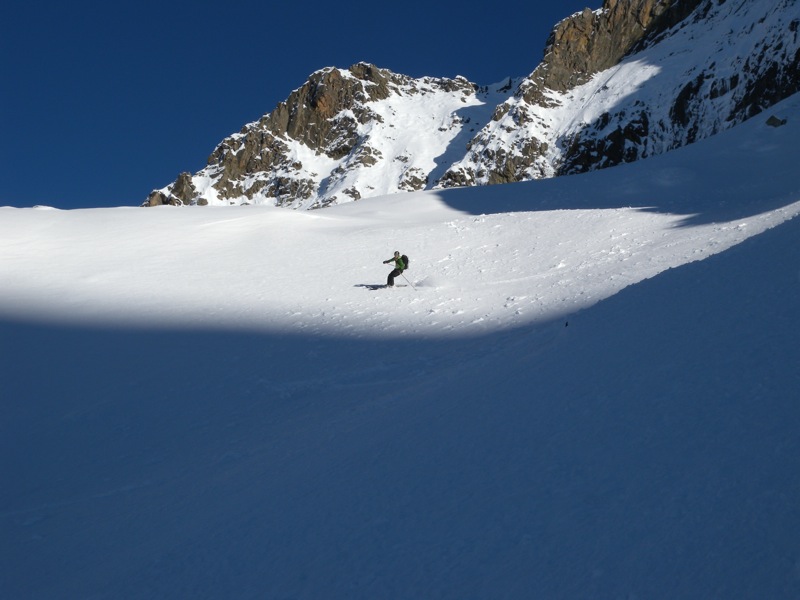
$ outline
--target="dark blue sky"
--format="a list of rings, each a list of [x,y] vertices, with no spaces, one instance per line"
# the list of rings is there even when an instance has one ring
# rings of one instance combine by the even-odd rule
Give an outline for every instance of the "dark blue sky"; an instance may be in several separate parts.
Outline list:
[[[317,1],[270,3],[259,0],[231,0],[227,2],[152,0],[120,0],[113,2],[13,0],[5,4],[0,22],[0,206],[48,205],[63,208],[139,205],[153,189],[168,185],[180,172],[201,170],[218,141],[271,110],[314,71],[327,66],[346,67],[363,60],[408,76],[464,76],[478,84],[491,84],[509,76],[528,75],[540,61],[547,36],[556,22],[586,6],[599,9],[602,0],[567,0],[511,6],[490,3],[479,9],[460,2],[360,2],[339,4]]]

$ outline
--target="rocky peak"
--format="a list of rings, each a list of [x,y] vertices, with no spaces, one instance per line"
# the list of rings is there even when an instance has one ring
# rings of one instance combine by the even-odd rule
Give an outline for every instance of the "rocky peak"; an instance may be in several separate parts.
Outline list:
[[[738,3],[716,0],[692,1],[697,10],[681,19],[671,39],[661,36],[659,31],[643,40],[634,50],[645,50],[659,42],[665,56],[662,60],[666,66],[693,44],[705,43],[704,51],[680,69],[674,67],[652,87],[661,89],[660,102],[625,101],[602,113],[598,119],[563,137],[563,143],[558,174],[569,174],[629,162],[671,150],[717,133],[756,115],[777,102],[800,90],[800,8],[795,0],[776,0],[772,3]],[[665,23],[671,23],[685,11],[684,3],[678,2],[671,13],[665,13]],[[710,36],[704,30],[710,27],[717,27]]]
[[[585,10],[560,22],[550,35],[542,64],[520,85],[515,95],[497,108],[492,122],[472,140],[468,154],[444,175],[443,186],[502,183],[581,172],[631,161],[667,151],[735,125],[800,89],[800,67],[798,33],[799,8],[796,0],[777,0],[769,3],[716,0],[605,0],[602,10]]]
[[[342,156],[349,151],[349,147],[337,147],[332,143],[337,139],[340,127],[332,118],[346,110],[363,108],[365,103],[386,98],[390,95],[389,83],[402,83],[402,78],[369,64],[359,63],[345,72],[332,68],[314,73],[305,84],[295,91],[271,113],[258,122],[258,126],[280,136],[284,135],[301,142],[313,149],[324,149],[333,156]],[[363,122],[368,118],[368,111],[358,110],[358,119]]]
[[[513,99],[497,107],[492,120],[498,125],[488,127],[472,141],[466,159],[443,175],[441,185],[445,187],[469,185],[506,183],[528,179],[554,176],[557,168],[545,157],[553,151],[553,141],[542,136],[526,135],[525,130],[542,121],[540,108],[551,109],[560,105],[556,97],[586,82],[595,74],[619,63],[624,56],[645,40],[653,37],[691,12],[701,0],[606,0],[600,10],[585,9],[563,20],[555,26],[547,41],[543,60],[530,76],[521,83]],[[507,138],[513,128],[510,146],[497,147],[497,140]],[[469,163],[478,164],[474,169]]]
[[[396,155],[386,156],[374,141],[375,132],[382,124],[384,132],[402,127],[385,121],[398,114],[397,110],[380,104],[392,98],[430,96],[446,97],[457,108],[474,101],[478,88],[465,79],[425,78],[417,80],[362,62],[347,69],[327,68],[313,73],[303,85],[294,91],[270,113],[222,141],[208,159],[206,168],[198,175],[183,174],[169,187],[152,192],[147,205],[174,204],[238,203],[271,199],[278,205],[320,207],[341,199],[358,199],[372,188],[358,185],[353,173],[373,166],[382,160],[400,164],[394,183],[386,192],[421,189],[429,183],[428,172],[416,164],[402,147]],[[440,119],[435,124],[443,138],[460,128],[465,121],[453,113],[447,117],[449,126]]]
[[[222,141],[208,159],[206,169],[215,179],[213,195],[219,198],[252,197],[259,193],[273,195],[281,205],[298,197],[309,197],[313,192],[313,182],[306,177],[291,176],[293,172],[299,173],[303,165],[289,157],[291,141],[299,142],[314,152],[336,159],[351,154],[358,140],[356,125],[373,117],[363,104],[389,96],[389,83],[399,84],[404,78],[365,63],[360,63],[345,71],[334,68],[323,69],[312,74],[306,83],[294,91],[270,113]],[[153,191],[147,204],[204,204],[209,201],[187,178],[190,174],[181,174],[177,181],[166,189]],[[275,175],[246,183],[247,175],[266,174],[283,170],[281,175]]]
[[[592,75],[615,65],[645,38],[652,37],[670,27],[689,14],[703,0],[605,0],[601,10],[592,10],[588,8],[558,23],[547,40],[544,59],[530,78],[538,84],[528,86],[524,96],[529,103],[538,99],[537,91],[540,86],[553,91],[564,92],[586,82]]]

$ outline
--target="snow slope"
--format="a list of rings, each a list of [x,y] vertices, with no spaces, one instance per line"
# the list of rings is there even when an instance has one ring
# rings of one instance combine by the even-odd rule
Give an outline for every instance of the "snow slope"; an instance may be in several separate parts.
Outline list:
[[[789,121],[779,129],[764,125],[767,114],[695,145],[644,161],[578,176],[510,185],[388,196],[307,213],[263,207],[57,210],[0,208],[0,533],[0,598],[795,598],[800,596],[800,481],[798,306],[800,287],[800,185],[797,180],[800,97],[793,97],[768,112]],[[372,291],[390,269],[382,263],[396,248],[411,256],[410,287]]]

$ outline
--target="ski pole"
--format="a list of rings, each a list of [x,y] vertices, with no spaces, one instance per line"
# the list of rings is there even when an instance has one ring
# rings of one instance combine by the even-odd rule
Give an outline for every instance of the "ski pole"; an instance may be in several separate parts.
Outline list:
[[[412,288],[415,291],[417,291],[415,287],[411,283],[405,276],[401,271],[401,274],[403,277]]]

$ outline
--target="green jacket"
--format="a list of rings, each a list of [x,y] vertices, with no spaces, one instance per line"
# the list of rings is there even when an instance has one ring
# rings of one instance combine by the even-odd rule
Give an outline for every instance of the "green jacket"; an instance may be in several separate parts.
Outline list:
[[[383,263],[387,264],[393,261],[394,261],[395,265],[395,267],[401,271],[405,270],[406,266],[401,257],[396,258],[392,257]]]

